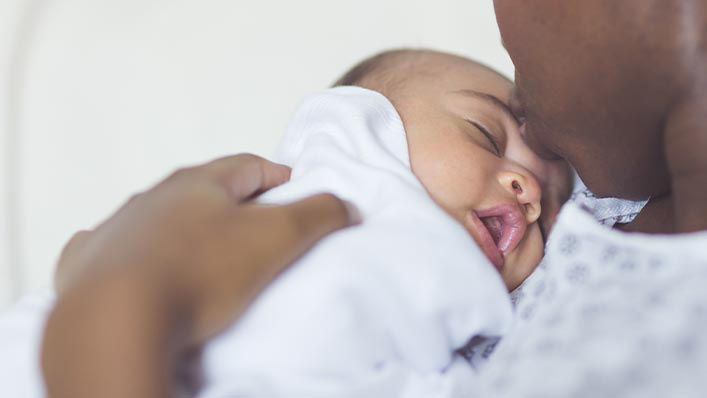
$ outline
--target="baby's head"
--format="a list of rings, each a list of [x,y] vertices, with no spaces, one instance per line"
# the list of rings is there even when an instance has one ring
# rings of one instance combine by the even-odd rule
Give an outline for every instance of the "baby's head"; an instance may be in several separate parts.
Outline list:
[[[509,291],[514,289],[536,268],[544,253],[545,230],[549,232],[559,207],[570,195],[572,178],[568,166],[563,162],[550,162],[540,159],[523,141],[519,125],[507,106],[513,87],[513,83],[494,70],[466,58],[428,50],[395,50],[379,54],[360,63],[343,76],[335,85],[354,85],[380,92],[392,102],[402,119],[407,136],[412,170],[435,201],[466,228],[488,258],[498,269]]]

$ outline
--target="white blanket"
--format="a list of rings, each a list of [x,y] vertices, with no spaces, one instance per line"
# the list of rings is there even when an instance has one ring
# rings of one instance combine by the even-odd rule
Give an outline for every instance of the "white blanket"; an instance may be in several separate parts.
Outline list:
[[[41,398],[45,396],[44,386],[42,381],[39,362],[40,346],[45,320],[54,301],[53,295],[49,293],[28,295],[15,304],[8,310],[0,313],[0,396],[10,398]]]
[[[472,369],[463,361],[455,362],[454,351],[476,335],[500,335],[508,329],[512,316],[510,300],[501,279],[463,227],[446,214],[429,197],[410,169],[404,127],[392,104],[380,94],[360,88],[342,86],[308,98],[299,109],[288,130],[276,160],[293,167],[292,181],[260,198],[266,203],[283,203],[321,192],[331,192],[354,203],[363,215],[363,224],[328,236],[267,290],[239,323],[207,347],[204,358],[207,385],[201,397],[433,397],[462,387],[454,382],[470,383]],[[455,372],[444,372],[454,364],[466,377],[449,377]]]

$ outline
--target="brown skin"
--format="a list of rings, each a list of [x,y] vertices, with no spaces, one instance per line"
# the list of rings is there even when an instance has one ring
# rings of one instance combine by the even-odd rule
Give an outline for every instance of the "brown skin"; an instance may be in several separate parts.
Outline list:
[[[707,59],[705,45],[707,38],[707,6],[700,0],[633,0],[619,1],[539,0],[531,2],[495,0],[497,19],[505,45],[516,67],[515,113],[526,121],[527,142],[545,158],[562,157],[572,164],[590,189],[599,195],[636,199],[673,196],[672,206],[651,206],[646,210],[665,222],[658,227],[653,223],[644,229],[664,232],[707,229],[707,164],[703,155],[707,149],[707,131],[705,122],[707,89]]]
[[[60,297],[47,323],[42,350],[42,367],[49,397],[111,397],[168,397],[175,363],[185,354],[222,330],[242,313],[262,289],[290,263],[326,234],[351,224],[352,218],[347,205],[330,195],[320,195],[286,206],[258,207],[247,202],[253,195],[289,180],[289,169],[250,155],[238,155],[177,172],[150,190],[135,197],[94,231],[78,233],[68,244],[60,260],[58,286]]]

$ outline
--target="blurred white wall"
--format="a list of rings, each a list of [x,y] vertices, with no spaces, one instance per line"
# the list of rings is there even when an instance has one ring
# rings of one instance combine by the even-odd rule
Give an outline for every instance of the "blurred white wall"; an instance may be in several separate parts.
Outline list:
[[[2,229],[0,277],[0,305],[8,303],[14,287],[18,293],[48,287],[53,266],[65,241],[77,230],[92,227],[106,217],[133,192],[147,187],[176,167],[242,151],[270,155],[297,103],[307,94],[326,87],[357,61],[382,49],[403,46],[427,46],[472,56],[512,76],[512,66],[501,46],[490,0],[301,0],[297,1],[183,0],[38,0],[30,18],[22,18],[21,11],[31,0],[2,0],[0,8],[0,130],[2,154],[16,153],[16,161],[3,162]],[[23,32],[20,51],[11,49],[19,31]],[[8,65],[18,66],[13,74]]]
[[[0,191],[0,308],[18,294],[22,288],[20,270],[17,259],[18,247],[17,235],[20,218],[16,212],[12,211],[15,207],[15,201],[19,198],[14,189],[17,185],[19,174],[18,166],[19,158],[16,148],[18,143],[18,136],[13,133],[16,129],[16,103],[14,99],[18,86],[14,84],[16,72],[19,66],[14,62],[17,58],[21,41],[21,27],[28,10],[29,3],[24,1],[9,0],[0,2]]]

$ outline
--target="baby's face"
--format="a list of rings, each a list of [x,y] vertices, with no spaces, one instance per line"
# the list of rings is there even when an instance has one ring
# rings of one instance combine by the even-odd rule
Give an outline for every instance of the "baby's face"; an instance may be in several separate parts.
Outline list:
[[[544,253],[544,230],[548,232],[560,205],[571,192],[571,175],[565,163],[543,161],[524,144],[517,122],[507,107],[512,88],[512,83],[490,70],[465,59],[445,54],[427,54],[422,62],[422,72],[412,74],[392,97],[404,124],[407,135],[412,168],[433,199],[465,227],[492,263],[497,267],[508,289],[512,290],[528,277],[540,261]],[[553,197],[543,201],[542,194],[544,187],[546,192],[551,192]],[[547,205],[548,209],[541,209],[541,202]]]

